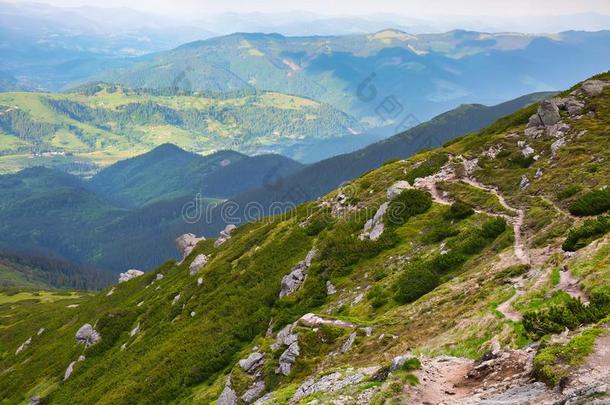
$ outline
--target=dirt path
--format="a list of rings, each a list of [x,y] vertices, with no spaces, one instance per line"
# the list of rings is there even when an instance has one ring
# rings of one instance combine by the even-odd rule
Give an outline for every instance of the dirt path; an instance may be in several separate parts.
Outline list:
[[[521,321],[523,318],[522,314],[515,310],[512,305],[515,300],[524,294],[522,287],[516,289],[515,294],[510,298],[498,306],[497,310],[503,314],[505,318],[515,322]]]
[[[579,280],[573,276],[569,270],[565,269],[560,272],[560,281],[557,287],[558,288],[564,291],[574,298],[580,299],[584,303],[588,303],[588,299],[586,294],[584,292],[580,287]]]
[[[473,365],[472,361],[464,358],[446,357],[440,357],[432,359],[424,359],[422,362],[422,368],[416,374],[420,382],[415,388],[408,387],[410,394],[410,399],[405,403],[412,404],[457,404],[461,402],[460,399],[470,396],[473,390],[471,387],[465,387],[460,384]]]

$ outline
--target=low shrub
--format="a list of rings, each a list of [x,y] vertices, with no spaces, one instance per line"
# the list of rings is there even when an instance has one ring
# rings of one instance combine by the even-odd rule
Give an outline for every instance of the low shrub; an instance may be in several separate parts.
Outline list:
[[[449,220],[461,220],[466,218],[474,214],[473,208],[469,204],[459,201],[453,203],[445,214],[444,217]]]
[[[383,306],[388,302],[389,296],[388,292],[380,285],[376,285],[371,288],[367,294],[367,298],[368,298],[373,309],[377,309]]]
[[[507,226],[506,221],[502,218],[497,217],[488,221],[484,223],[481,229],[481,235],[486,238],[490,239],[494,239],[505,231]]]
[[[610,210],[610,187],[606,187],[606,188],[590,191],[578,199],[569,206],[569,210],[573,215],[582,216],[589,216],[602,214]]]
[[[414,179],[426,177],[433,174],[437,172],[441,169],[444,164],[448,162],[448,156],[445,154],[438,154],[433,156],[426,161],[421,164],[417,167],[409,171],[406,175],[406,180],[413,185]]]
[[[592,241],[610,232],[610,216],[602,216],[595,219],[586,220],[582,226],[570,230],[566,239],[562,245],[562,249],[565,251],[575,251],[586,246]]]
[[[415,189],[409,189],[404,191],[392,200],[389,205],[385,215],[385,224],[390,227],[403,225],[409,218],[426,212],[432,205],[432,200],[431,195],[427,192]]]
[[[440,254],[434,257],[431,261],[431,265],[434,270],[440,274],[445,273],[458,267],[467,260],[467,256],[457,251],[451,251],[444,254]]]
[[[571,185],[559,190],[556,194],[556,196],[558,200],[564,200],[573,196],[580,192],[582,188],[578,185]]]
[[[424,295],[433,290],[439,285],[440,281],[438,274],[424,262],[416,262],[409,265],[401,274],[395,285],[395,299],[401,303],[410,303],[415,301]]]

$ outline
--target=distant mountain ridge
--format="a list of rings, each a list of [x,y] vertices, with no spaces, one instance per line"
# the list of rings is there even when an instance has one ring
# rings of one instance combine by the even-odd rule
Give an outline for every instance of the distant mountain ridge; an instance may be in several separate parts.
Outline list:
[[[550,35],[539,35],[500,33],[496,34],[457,30],[439,34],[410,34],[392,28],[375,33],[334,36],[288,37],[278,34],[240,33],[189,43],[169,51],[150,55],[129,67],[100,75],[95,78],[136,87],[224,91],[253,88],[278,91],[305,96],[325,102],[375,126],[393,124],[396,128],[410,113],[423,122],[460,104],[478,102],[494,104],[532,92],[557,90],[605,68],[610,64],[610,55],[602,51],[610,40],[610,31],[590,32],[566,32]],[[575,58],[565,58],[565,55],[579,55]]]

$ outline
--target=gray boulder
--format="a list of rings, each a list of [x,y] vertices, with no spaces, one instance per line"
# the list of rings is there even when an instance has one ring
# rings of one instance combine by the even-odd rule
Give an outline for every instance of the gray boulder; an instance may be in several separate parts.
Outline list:
[[[383,218],[387,210],[389,203],[385,201],[378,209],[372,219],[367,221],[364,226],[363,231],[359,237],[361,240],[368,239],[372,240],[376,240],[380,237],[384,230]]]
[[[538,115],[544,126],[549,126],[557,124],[561,119],[558,108],[550,99],[542,101],[538,110]]]
[[[305,259],[297,264],[291,269],[290,273],[283,277],[281,282],[280,299],[295,292],[302,284],[305,281],[307,269],[310,267],[313,259],[317,253],[317,250],[314,248],[309,251]]]
[[[609,83],[604,81],[596,80],[588,80],[582,84],[582,90],[589,96],[595,97],[601,95],[605,87],[609,85]]]
[[[176,245],[177,249],[181,256],[183,260],[190,254],[199,242],[206,239],[203,237],[199,238],[195,235],[191,233],[188,233],[181,236],[176,239]]]
[[[15,355],[17,355],[27,348],[28,348],[32,341],[32,338],[30,337],[24,342],[16,349]]]
[[[259,398],[265,391],[266,387],[264,381],[255,381],[242,396],[241,398],[246,404],[250,404]]]
[[[189,272],[191,276],[195,274],[207,264],[209,260],[208,256],[207,256],[203,254],[199,254],[193,261],[189,267]]]
[[[282,353],[279,359],[279,366],[276,370],[276,374],[282,374],[287,376],[291,373],[292,366],[300,354],[300,349],[298,344],[299,343],[295,341]]]
[[[34,396],[28,401],[28,405],[39,405],[41,400],[41,397],[39,396]]]
[[[77,331],[75,335],[75,339],[77,344],[83,344],[88,347],[95,344],[101,340],[101,336],[90,324],[86,323]]]
[[[351,333],[348,338],[343,344],[341,348],[341,352],[344,353],[348,352],[352,348],[356,338],[357,334],[355,331]]]
[[[259,368],[263,364],[264,354],[258,352],[254,352],[244,359],[241,359],[238,363],[241,368],[246,372],[251,374]]]
[[[332,295],[336,293],[337,291],[335,286],[329,281],[326,282],[327,295]]]
[[[293,325],[289,324],[279,331],[276,337],[276,342],[270,346],[272,350],[276,350],[282,346],[289,346],[294,343],[297,342],[298,338],[297,334],[293,333],[292,328],[293,330]]]
[[[530,182],[527,176],[525,175],[524,174],[521,178],[520,183],[520,189],[524,189],[528,187],[530,184]]]
[[[237,405],[238,398],[236,392],[232,388],[230,378],[227,382],[223,391],[219,397],[216,402],[217,405]]]
[[[214,246],[217,247],[221,245],[231,238],[232,234],[237,228],[237,226],[233,224],[230,224],[225,227],[225,229],[221,231],[217,240],[215,241]]]
[[[74,367],[76,363],[81,362],[85,360],[85,356],[82,356],[81,354],[77,360],[70,363],[64,373],[64,381],[68,379],[71,375],[73,373]]]
[[[407,181],[399,181],[395,183],[387,190],[387,200],[391,200],[397,196],[405,190],[412,188],[409,182]]]

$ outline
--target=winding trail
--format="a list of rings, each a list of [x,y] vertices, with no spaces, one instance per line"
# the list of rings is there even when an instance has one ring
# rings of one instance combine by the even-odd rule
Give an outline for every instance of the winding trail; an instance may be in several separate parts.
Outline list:
[[[578,279],[574,277],[568,269],[563,269],[560,273],[560,281],[557,288],[562,290],[569,294],[572,298],[580,299],[584,303],[588,303],[588,297],[580,287],[580,283]]]

